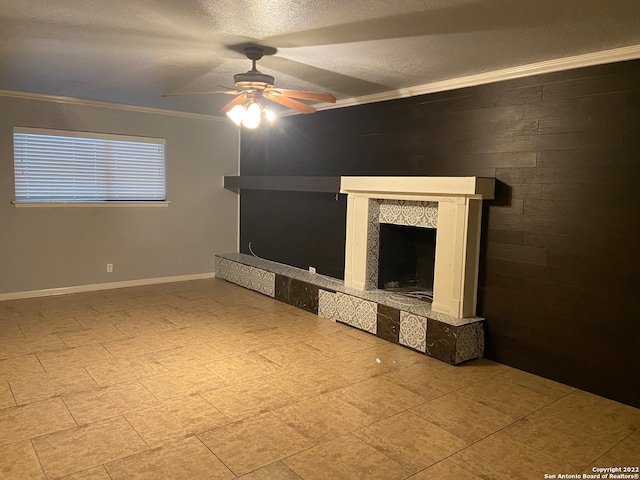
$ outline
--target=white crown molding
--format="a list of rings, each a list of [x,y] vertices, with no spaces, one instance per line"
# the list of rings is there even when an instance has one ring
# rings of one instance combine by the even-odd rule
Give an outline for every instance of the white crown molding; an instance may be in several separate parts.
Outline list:
[[[339,100],[334,104],[322,104],[314,105],[318,111],[340,108],[403,98],[509,80],[524,77],[572,69],[630,60],[640,58],[640,45],[632,45],[624,47],[523,65],[494,71],[460,77],[358,97],[347,98]],[[0,96],[58,103],[72,104],[129,111],[226,122],[226,118],[210,115],[150,107],[146,107],[68,97],[0,89]],[[299,112],[287,112],[278,115],[283,116],[297,115]]]
[[[80,293],[121,288],[167,283],[197,280],[215,278],[214,272],[207,272],[207,273],[162,277],[132,280],[75,286],[47,289],[0,294],[0,301],[52,296],[76,293]]]
[[[488,72],[461,77],[405,88],[358,97],[338,100],[335,104],[327,104],[316,106],[317,110],[327,110],[365,104],[409,97],[474,86],[542,74],[585,67],[636,59],[640,58],[640,45],[632,45],[630,46],[540,62]]]
[[[222,121],[227,122],[226,118],[210,115],[150,107],[146,107],[124,104],[101,101],[90,100],[72,97],[61,96],[8,90],[0,90],[0,97],[8,97],[56,103],[60,103],[111,109],[121,110],[140,113],[145,113],[163,115],[205,120]]]

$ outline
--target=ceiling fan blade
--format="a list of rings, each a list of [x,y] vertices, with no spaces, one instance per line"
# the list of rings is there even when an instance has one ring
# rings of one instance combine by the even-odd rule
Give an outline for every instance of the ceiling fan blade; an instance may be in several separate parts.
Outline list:
[[[276,88],[269,88],[264,91],[277,96],[308,100],[321,102],[334,103],[336,102],[336,98],[332,95],[327,93],[321,92],[314,92],[295,90]]]
[[[305,114],[314,113],[316,110],[316,108],[298,101],[294,99],[265,92],[264,97],[270,100],[283,105],[287,107]]]
[[[247,100],[247,96],[246,93],[242,93],[225,105],[220,111],[221,113],[225,113],[229,111],[234,107],[237,105],[241,105],[243,103]]]
[[[200,95],[223,94],[237,94],[241,92],[237,90],[220,90],[218,91],[210,91],[190,92],[178,93],[166,94],[162,94],[162,97],[172,97],[181,96]]]

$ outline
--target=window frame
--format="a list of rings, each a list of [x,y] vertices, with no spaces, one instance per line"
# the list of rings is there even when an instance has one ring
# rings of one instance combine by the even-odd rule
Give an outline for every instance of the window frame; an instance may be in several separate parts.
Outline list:
[[[13,150],[13,163],[14,173],[13,177],[14,189],[14,200],[10,203],[19,208],[42,207],[167,207],[171,203],[167,198],[167,171],[166,138],[148,137],[80,131],[14,126],[12,138]],[[163,163],[162,167],[164,199],[147,199],[139,198],[123,199],[111,198],[79,200],[58,200],[54,199],[48,200],[24,200],[18,199],[16,182],[17,178],[16,171],[16,145],[15,134],[29,134],[49,136],[66,137],[95,140],[145,143],[149,143],[163,146]]]

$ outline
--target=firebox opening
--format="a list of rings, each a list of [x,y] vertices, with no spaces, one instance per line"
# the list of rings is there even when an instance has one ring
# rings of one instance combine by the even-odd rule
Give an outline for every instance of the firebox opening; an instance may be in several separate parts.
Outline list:
[[[378,276],[378,288],[393,291],[432,301],[435,259],[436,229],[380,223],[380,242]]]

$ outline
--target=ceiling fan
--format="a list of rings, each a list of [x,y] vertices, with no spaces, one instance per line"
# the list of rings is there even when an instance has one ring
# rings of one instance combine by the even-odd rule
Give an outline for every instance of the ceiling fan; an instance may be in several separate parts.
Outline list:
[[[252,61],[252,69],[244,73],[234,74],[234,83],[236,88],[219,91],[180,93],[163,95],[163,97],[189,95],[224,94],[237,95],[234,99],[227,103],[220,111],[226,114],[238,126],[242,125],[248,128],[256,128],[260,123],[260,118],[263,114],[267,120],[271,122],[275,119],[275,114],[260,102],[264,99],[269,100],[304,114],[314,113],[316,108],[298,100],[307,100],[321,102],[336,103],[335,97],[328,93],[274,88],[274,76],[264,74],[257,70],[256,63],[266,53],[263,48],[255,46],[244,47],[244,52],[248,59]]]

